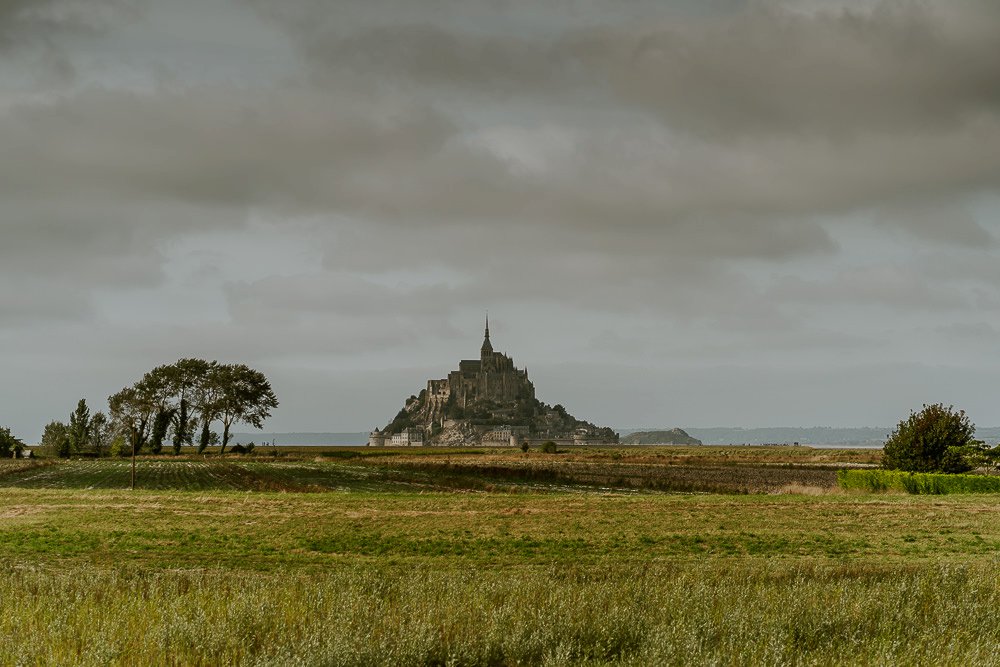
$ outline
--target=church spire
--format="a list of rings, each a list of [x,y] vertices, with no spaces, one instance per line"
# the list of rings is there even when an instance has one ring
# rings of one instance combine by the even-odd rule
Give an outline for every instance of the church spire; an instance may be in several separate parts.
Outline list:
[[[488,315],[487,311],[486,317],[486,321],[485,336],[483,344],[481,350],[481,358],[485,358],[493,353],[493,349],[490,341],[489,330]]]

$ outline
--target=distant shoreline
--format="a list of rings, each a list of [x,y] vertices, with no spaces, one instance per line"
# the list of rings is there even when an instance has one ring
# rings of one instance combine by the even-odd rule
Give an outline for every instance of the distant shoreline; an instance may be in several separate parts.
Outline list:
[[[751,428],[728,427],[684,428],[685,432],[702,441],[703,445],[726,446],[758,446],[770,444],[789,445],[799,444],[818,448],[867,449],[881,448],[885,438],[892,431],[892,427],[867,427],[845,428],[823,427],[785,427]],[[297,446],[365,446],[369,440],[367,432],[287,432],[235,433],[231,444],[269,444],[273,441],[276,445]],[[1000,442],[1000,427],[979,427],[975,435],[989,444]],[[623,428],[615,430],[623,436],[642,430],[669,430],[663,427],[649,428]]]
[[[310,447],[355,447],[368,445],[367,433],[359,432],[355,433],[235,433],[230,444],[245,444],[252,442],[258,445],[269,445],[273,442],[276,446]],[[881,449],[882,442],[828,442],[814,443],[799,441],[799,445],[825,449]],[[737,441],[703,441],[702,446],[794,446],[795,441],[785,442],[755,442],[748,439],[741,439]],[[644,447],[656,445],[620,445],[624,447]]]

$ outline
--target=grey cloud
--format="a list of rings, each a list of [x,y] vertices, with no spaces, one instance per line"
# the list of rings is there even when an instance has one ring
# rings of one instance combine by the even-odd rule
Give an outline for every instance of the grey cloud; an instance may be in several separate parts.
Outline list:
[[[552,86],[565,87],[567,78],[572,77],[575,62],[554,45],[514,36],[472,35],[449,31],[438,26],[414,25],[400,26],[396,25],[372,28],[363,32],[342,37],[310,36],[305,48],[309,58],[367,76],[388,77],[410,81],[417,84],[437,84],[489,91],[493,93],[539,93]]]
[[[40,294],[33,301],[30,311],[38,320],[65,319],[91,320],[97,316],[97,303],[93,300],[98,291],[154,289],[165,281],[163,246],[180,236],[203,227],[235,225],[244,218],[224,210],[205,210],[174,202],[147,203],[112,200],[106,202],[76,200],[72,197],[61,198],[57,189],[49,198],[31,201],[14,197],[5,198],[4,217],[0,224],[0,280],[18,290]]]
[[[994,371],[962,371],[993,365],[990,334],[1000,326],[994,199],[969,195],[997,191],[1000,177],[995,5],[982,2],[682,2],[595,0],[410,0],[266,3],[278,22],[262,22],[238,2],[216,2],[206,27],[198,3],[172,4],[139,28],[115,32],[119,3],[53,2],[0,4],[0,46],[18,71],[0,109],[0,332],[5,406],[32,429],[67,412],[82,394],[95,404],[155,364],[191,355],[254,363],[273,377],[284,402],[274,428],[364,428],[386,420],[404,397],[477,345],[483,306],[498,314],[497,341],[531,366],[541,394],[601,422],[650,424],[808,420],[887,423],[921,401],[942,399],[982,407]],[[74,85],[39,91],[21,84],[44,44],[85,73]]]
[[[3,314],[2,323],[4,328],[13,328],[25,325],[33,326],[41,322],[48,324],[70,321],[89,320],[93,317],[88,297],[72,287],[33,277],[23,277],[19,281],[14,275],[7,275],[0,283],[0,310]]]
[[[287,276],[272,276],[250,283],[235,283],[226,287],[230,312],[237,323],[251,324],[277,320],[297,323],[335,319],[340,322],[355,320],[364,323],[407,321],[409,326],[419,325],[422,330],[434,329],[442,333],[435,323],[444,322],[459,304],[452,289],[444,285],[414,286],[387,286],[351,273],[341,271],[318,274],[302,274]]]
[[[540,118],[573,129],[573,155],[534,174],[509,164],[505,171],[487,156],[454,146],[429,161],[416,180],[404,173],[358,178],[359,197],[374,203],[371,212],[380,217],[409,216],[456,220],[510,218],[554,224],[571,219],[575,228],[613,224],[672,229],[683,239],[716,238],[704,248],[709,253],[779,257],[834,249],[822,230],[808,220],[813,216],[893,207],[918,195],[925,204],[998,188],[1000,175],[1000,13],[996,5],[985,0],[962,0],[952,3],[876,2],[844,8],[843,3],[820,3],[807,12],[794,3],[740,3],[695,17],[678,5],[631,3],[610,22],[540,22],[540,30],[518,31],[507,10],[557,15],[558,7],[545,3],[498,5],[486,3],[422,3],[420,9],[446,18],[429,27],[412,8],[389,13],[368,11],[355,4],[337,22],[320,4],[286,4],[284,22],[331,86],[343,85],[333,73],[348,68],[416,100],[432,95],[468,124],[482,123],[483,93],[524,100],[507,111],[530,126]],[[979,243],[988,237],[966,218],[935,222],[924,212],[897,225],[919,236],[949,243]],[[663,121],[659,133],[648,128],[637,108]],[[594,110],[590,116],[565,117],[566,105]],[[484,29],[489,16],[502,19]]]
[[[345,68],[400,82],[448,84],[460,90],[531,96],[539,102],[560,100],[568,89],[586,88],[592,104],[598,90],[616,91],[623,99],[664,119],[672,128],[690,130],[713,139],[757,134],[853,136],[872,130],[929,129],[959,125],[982,114],[995,115],[1000,109],[1000,8],[990,0],[959,0],[950,3],[883,2],[802,12],[793,3],[757,2],[691,16],[682,3],[617,3],[614,20],[536,22],[543,28],[523,31],[512,15],[561,15],[557,3],[419,3],[419,11],[367,12],[350,3],[346,13],[331,13],[324,5],[288,2],[282,18],[308,57],[327,73]],[[582,15],[605,3],[592,3]]]
[[[96,238],[103,227],[110,234],[130,234],[111,216],[106,224],[96,219],[101,210],[143,208],[131,226],[159,236],[193,230],[207,217],[218,215],[215,227],[228,222],[227,210],[262,207],[280,211],[347,215],[399,226],[458,225],[472,235],[483,225],[508,231],[540,226],[539,236],[560,243],[633,250],[651,247],[628,229],[649,229],[669,242],[662,249],[730,256],[773,256],[830,249],[824,231],[809,223],[767,222],[766,215],[776,213],[780,191],[761,203],[748,177],[710,153],[686,152],[664,159],[655,146],[644,148],[642,131],[621,144],[614,135],[580,136],[570,152],[542,171],[524,171],[488,149],[470,143],[444,114],[419,105],[386,106],[371,114],[373,102],[298,89],[260,92],[194,89],[147,94],[92,91],[53,103],[19,107],[0,118],[0,138],[6,159],[0,165],[0,192],[5,192],[14,211],[19,200],[37,209],[51,195],[93,219],[86,229]],[[202,214],[165,216],[156,209],[165,205],[202,210]],[[70,236],[74,222],[68,218],[61,223]],[[550,225],[565,231],[544,231]],[[238,215],[227,224],[240,224]]]
[[[0,5],[0,53],[10,57],[25,55],[29,57],[30,66],[37,76],[54,75],[57,81],[68,81],[77,74],[72,60],[64,46],[67,39],[78,35],[96,37],[112,27],[134,19],[142,13],[137,0],[1,0]]]
[[[944,202],[929,202],[917,200],[911,202],[881,208],[878,212],[878,220],[893,227],[903,228],[933,243],[941,242],[977,248],[993,246],[997,240],[976,218],[970,211],[960,205],[949,205]]]
[[[387,108],[375,112],[370,105],[352,107],[347,95],[316,94],[302,89],[250,91],[197,87],[146,94],[95,89],[57,102],[17,106],[0,120],[0,134],[6,159],[0,165],[0,189],[13,195],[38,197],[53,192],[99,201],[111,194],[118,200],[177,201],[203,205],[291,204],[300,199],[315,201],[335,178],[349,178],[351,169],[368,165],[374,160],[386,160],[411,165],[454,133],[442,116],[428,109],[407,110]]]
[[[484,32],[520,29],[527,32],[635,21],[665,15],[694,16],[731,11],[747,4],[746,0],[590,0],[423,0],[381,0],[377,5],[367,0],[338,0],[335,13],[326,0],[288,0],[279,4],[262,0],[245,0],[246,4],[297,33],[305,33],[338,35],[353,29],[365,29],[388,25],[407,25],[424,24],[443,25],[449,28],[477,28]]]
[[[969,344],[995,349],[997,340],[1000,339],[1000,330],[988,323],[980,321],[978,322],[962,322],[949,324],[939,327],[939,332],[949,339],[957,337]]]
[[[942,285],[925,278],[916,267],[893,265],[882,265],[857,268],[839,274],[828,280],[789,277],[779,280],[769,291],[770,297],[783,302],[800,302],[816,308],[829,308],[836,305],[848,304],[854,307],[873,307],[881,310],[886,309],[941,313],[971,308],[964,293],[951,285]]]
[[[415,168],[423,156],[432,151],[453,132],[443,117],[429,110],[399,111],[388,106],[374,114],[368,106],[348,108],[348,101],[325,94],[268,92],[256,97],[233,91],[193,89],[149,94],[94,90],[49,101],[15,106],[0,115],[0,195],[4,200],[0,272],[26,279],[61,277],[76,286],[150,286],[162,279],[162,244],[201,231],[242,228],[254,207],[294,211],[338,210],[337,184],[383,160]]]
[[[849,137],[874,129],[894,134],[901,130],[928,130],[959,125],[984,114],[995,116],[1000,110],[1000,7],[988,0],[961,0],[949,3],[881,2],[871,8],[801,15],[785,9],[760,5],[739,13],[694,24],[650,29],[627,36],[612,48],[624,50],[611,73],[625,96],[664,118],[668,123],[707,135],[731,137],[764,132],[774,134],[818,133]]]
[[[124,7],[124,3],[113,0],[3,0],[0,4],[0,47],[8,47],[41,39],[46,40],[65,32],[95,31],[106,25],[109,10],[118,5]]]

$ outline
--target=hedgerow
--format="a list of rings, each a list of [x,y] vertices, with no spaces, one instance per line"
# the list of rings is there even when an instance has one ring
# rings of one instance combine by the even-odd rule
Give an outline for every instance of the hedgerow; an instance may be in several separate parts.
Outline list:
[[[934,473],[915,473],[891,470],[852,470],[838,470],[837,477],[839,486],[844,489],[874,492],[899,491],[914,494],[933,494],[937,495],[950,494],[1000,493],[1000,476]]]

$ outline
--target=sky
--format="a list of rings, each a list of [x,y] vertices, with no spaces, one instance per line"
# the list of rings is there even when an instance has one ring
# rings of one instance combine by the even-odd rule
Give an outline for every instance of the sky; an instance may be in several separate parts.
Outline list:
[[[494,346],[528,369],[539,397],[587,420],[616,427],[890,425],[925,403],[955,404],[981,425],[1000,425],[1000,8],[995,0],[910,1],[569,0],[0,0],[0,422],[30,442],[85,397],[94,411],[153,366],[188,356],[247,363],[268,375],[281,404],[266,425],[272,431],[362,431],[388,422],[409,395],[478,353],[487,309]]]

